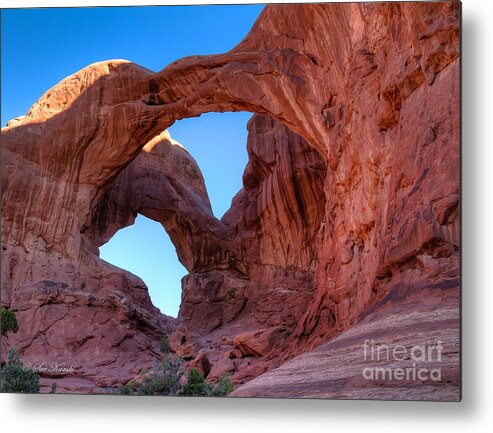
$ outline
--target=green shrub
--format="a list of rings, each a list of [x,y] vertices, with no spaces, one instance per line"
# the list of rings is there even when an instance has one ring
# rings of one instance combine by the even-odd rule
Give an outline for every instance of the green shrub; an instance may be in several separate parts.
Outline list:
[[[226,396],[234,390],[234,386],[228,375],[226,374],[219,377],[215,384],[213,384],[206,382],[204,377],[196,368],[192,368],[189,372],[187,383],[183,387],[183,394],[187,396],[210,396],[219,397]]]
[[[179,381],[183,373],[180,372],[181,363],[181,359],[175,356],[169,356],[153,371],[144,377],[140,385],[139,395],[176,395],[179,393],[180,389]]]
[[[234,385],[230,379],[228,374],[223,374],[225,375],[220,376],[217,381],[215,386],[212,391],[212,396],[217,397],[221,397],[226,396],[233,391],[234,387]]]
[[[210,384],[206,383],[203,375],[195,368],[191,368],[188,375],[188,379],[183,388],[183,394],[187,396],[208,396],[212,395],[212,389]]]
[[[181,372],[182,360],[174,355],[168,355],[160,365],[144,373],[140,382],[133,380],[126,384],[114,390],[113,393],[120,395],[178,395],[181,389],[179,381],[183,373]]]
[[[163,354],[168,354],[169,352],[169,343],[168,338],[167,336],[163,336],[160,342],[160,349]]]
[[[167,396],[174,395],[197,396],[212,396],[217,397],[226,396],[235,388],[228,375],[221,375],[215,384],[206,382],[204,376],[195,368],[191,368],[188,374],[187,382],[181,387],[180,380],[183,375],[182,369],[183,365],[183,361],[175,355],[171,354],[166,354],[163,362],[155,368],[143,373],[140,381],[132,380],[126,384],[111,391],[112,394],[123,395],[158,395]]]
[[[113,393],[119,395],[134,395],[138,393],[139,388],[139,384],[136,380],[132,380],[126,384],[119,387],[114,390]]]
[[[31,370],[25,369],[16,353],[15,349],[11,348],[8,354],[8,361],[5,365],[1,367],[0,388],[1,392],[39,393],[40,386],[39,383],[39,375]]]
[[[16,317],[14,313],[10,310],[6,308],[0,307],[0,320],[1,336],[5,336],[9,331],[15,333],[18,331],[18,325]]]

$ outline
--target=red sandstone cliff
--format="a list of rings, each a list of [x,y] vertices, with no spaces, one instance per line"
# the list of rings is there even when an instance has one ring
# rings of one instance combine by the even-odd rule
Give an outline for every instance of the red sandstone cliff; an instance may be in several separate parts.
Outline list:
[[[25,115],[2,130],[2,303],[18,313],[20,332],[8,338],[26,361],[53,357],[77,364],[76,374],[61,378],[62,389],[83,392],[121,383],[158,358],[158,338],[176,328],[175,321],[162,315],[152,306],[145,285],[136,277],[105,263],[97,257],[97,248],[140,212],[160,222],[166,228],[189,275],[184,279],[183,298],[178,321],[190,329],[180,331],[194,342],[190,358],[202,347],[218,370],[235,371],[236,381],[244,381],[300,353],[308,352],[347,329],[360,336],[347,347],[346,356],[357,354],[357,340],[372,335],[372,323],[382,323],[381,337],[394,338],[410,346],[431,330],[448,345],[446,363],[453,371],[438,391],[425,387],[409,392],[382,387],[378,396],[385,398],[433,398],[433,394],[452,399],[458,397],[459,211],[459,3],[439,3],[287,5],[268,5],[244,41],[228,54],[180,59],[157,74],[123,60],[92,64],[50,89]],[[249,123],[248,160],[243,186],[221,222],[212,215],[202,177],[194,160],[163,131],[176,120],[206,112],[242,110],[257,113]],[[285,377],[276,370],[238,390],[238,395],[266,395],[265,387]],[[333,390],[337,374],[324,392],[307,386],[300,377],[298,388],[277,388],[293,395],[347,396],[342,389]],[[324,363],[315,362],[309,366],[320,385]],[[363,387],[352,379],[349,371],[347,387]],[[337,343],[323,356],[330,357]]]

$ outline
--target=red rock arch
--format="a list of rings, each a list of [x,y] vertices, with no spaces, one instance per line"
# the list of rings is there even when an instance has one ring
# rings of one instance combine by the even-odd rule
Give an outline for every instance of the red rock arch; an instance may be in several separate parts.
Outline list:
[[[452,302],[457,300],[459,273],[459,127],[458,111],[451,114],[450,107],[458,104],[459,44],[459,5],[455,2],[440,3],[288,5],[268,5],[244,41],[227,54],[181,59],[156,74],[126,61],[98,62],[71,76],[47,92],[26,115],[2,130],[2,303],[11,306],[31,328],[15,337],[25,355],[40,356],[44,348],[58,345],[55,335],[63,335],[65,353],[76,354],[79,360],[103,348],[114,358],[105,360],[110,367],[87,367],[80,377],[97,377],[98,385],[122,381],[114,371],[128,371],[153,359],[159,335],[173,327],[170,321],[156,313],[141,282],[97,260],[89,234],[105,193],[150,141],[178,119],[213,111],[249,111],[257,113],[258,130],[272,119],[271,130],[281,130],[284,137],[298,144],[299,158],[308,163],[309,172],[323,178],[323,201],[310,200],[313,209],[307,214],[318,215],[322,206],[321,222],[314,218],[302,245],[310,254],[276,254],[269,272],[255,270],[256,263],[246,263],[250,275],[270,289],[277,280],[276,266],[284,260],[287,279],[297,282],[306,278],[296,272],[307,265],[315,280],[302,311],[296,313],[292,348],[283,347],[271,355],[280,359],[308,349],[349,327],[371,310],[399,300],[410,291],[428,296],[430,290],[450,290]],[[234,306],[233,311],[246,311],[242,299],[251,297],[250,288],[228,281],[236,297],[201,282],[205,278],[200,271],[190,284]],[[262,245],[233,233],[234,243],[265,253]],[[285,305],[284,291],[274,291],[261,304]],[[189,321],[196,312],[192,289],[187,292],[192,310],[182,316]],[[85,336],[73,332],[74,323],[85,324]],[[246,221],[230,213],[231,226]],[[261,202],[245,208],[254,215]],[[128,354],[140,352],[138,360]],[[295,161],[288,167],[299,169]],[[283,231],[271,230],[278,237]]]

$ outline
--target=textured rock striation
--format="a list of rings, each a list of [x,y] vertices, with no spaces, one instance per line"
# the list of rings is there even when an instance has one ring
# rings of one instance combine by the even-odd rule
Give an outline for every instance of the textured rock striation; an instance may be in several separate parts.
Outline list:
[[[234,198],[230,210],[222,217],[222,222],[229,230],[230,244],[222,244],[223,251],[233,244],[228,262],[220,261],[210,264],[205,272],[193,272],[184,278],[182,304],[179,317],[194,329],[210,331],[235,320],[241,314],[251,317],[259,323],[271,326],[284,325],[293,328],[301,318],[312,295],[314,284],[314,267],[316,260],[315,240],[323,217],[325,199],[323,191],[323,185],[326,165],[318,152],[310,147],[307,142],[280,123],[265,115],[254,115],[247,126],[249,131],[247,146],[249,161],[243,176],[244,187]]]
[[[17,312],[21,330],[1,343],[17,346],[23,359],[31,362],[60,361],[76,366],[74,373],[59,375],[60,390],[92,392],[123,383],[159,358],[159,338],[168,333],[177,353],[183,353],[215,377],[228,370],[239,384],[275,367],[280,367],[237,389],[238,395],[264,395],[266,387],[297,374],[290,366],[308,362],[315,375],[297,377],[298,388],[271,388],[280,395],[362,397],[369,384],[347,379],[358,374],[339,369],[346,357],[336,357],[326,386],[311,386],[328,366],[307,352],[281,368],[286,360],[318,346],[330,356],[351,331],[363,338],[374,323],[381,324],[380,337],[413,345],[427,337],[441,340],[448,346],[450,372],[445,382],[428,386],[382,387],[380,398],[425,398],[433,393],[457,400],[459,385],[457,362],[460,224],[459,131],[459,2],[268,5],[244,40],[227,54],[183,58],[156,73],[124,60],[95,63],[63,80],[40,98],[26,114],[2,128],[2,304]],[[213,216],[200,170],[191,156],[164,131],[176,120],[205,113],[242,110],[255,113],[248,125],[248,162],[243,179],[244,186],[221,221]],[[182,306],[177,320],[164,316],[152,304],[144,284],[138,278],[99,259],[97,249],[119,229],[132,224],[137,212],[160,222],[169,234],[188,273],[183,282]],[[433,318],[447,309],[444,321]],[[252,335],[265,336],[258,343]]]
[[[454,401],[458,399],[460,354],[457,298],[453,292],[447,289],[426,292],[426,307],[423,303],[424,293],[411,294],[394,305],[390,303],[369,313],[365,318],[327,343],[295,357],[278,368],[257,377],[236,389],[231,395],[238,397],[276,397],[362,399],[402,399],[444,401]]]

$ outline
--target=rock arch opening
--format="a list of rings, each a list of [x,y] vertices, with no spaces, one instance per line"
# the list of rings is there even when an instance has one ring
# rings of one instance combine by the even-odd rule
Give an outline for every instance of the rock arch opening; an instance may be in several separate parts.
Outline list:
[[[205,113],[198,117],[186,118],[176,122],[168,129],[172,137],[184,145],[196,161],[203,175],[212,209],[215,216],[219,219],[230,209],[232,199],[243,187],[242,176],[248,161],[247,146],[247,124],[253,114],[249,112],[227,112],[223,113]]]
[[[183,253],[181,247],[187,240],[189,224],[200,224],[204,216],[212,222],[215,218],[209,210],[214,209],[217,219],[215,225],[225,227],[218,221],[231,207],[232,199],[243,187],[242,177],[248,161],[247,148],[247,123],[253,114],[246,112],[229,112],[225,113],[207,113],[199,117],[186,119],[175,123],[161,138],[162,143],[146,146],[136,161],[117,178],[112,188],[104,196],[94,221],[103,232],[112,218],[114,225],[111,232],[122,225],[99,249],[100,258],[140,277],[147,285],[152,302],[166,315],[177,317],[180,306],[182,290],[181,280],[188,272],[178,258],[176,247]],[[133,193],[129,194],[126,188],[133,183]],[[186,147],[178,144],[173,138],[179,138],[179,143],[186,143]],[[171,232],[176,248],[167,232],[167,228]],[[185,215],[182,211],[186,206],[191,207]],[[120,209],[125,201],[128,209]],[[151,201],[145,208],[142,201]],[[172,152],[164,151],[164,147],[170,148]],[[190,260],[184,259],[193,269]],[[133,206],[128,207],[129,202],[134,202]],[[199,204],[196,195],[201,197]]]
[[[100,247],[100,258],[110,263],[135,274],[142,279],[148,288],[149,294],[153,304],[163,313],[169,316],[177,317],[181,300],[181,278],[187,274],[187,270],[178,260],[175,248],[166,232],[160,224],[142,215],[137,215],[134,224],[120,230],[106,243]]]
[[[325,163],[321,155],[302,138],[280,122],[267,115],[244,113],[213,114],[213,127],[206,133],[206,127],[196,127],[197,133],[194,138],[190,134],[194,121],[178,123],[177,131],[186,142],[191,138],[196,149],[210,149],[210,142],[219,137],[233,117],[240,123],[250,119],[242,135],[223,136],[209,160],[204,160],[218,185],[215,193],[223,192],[222,207],[227,210],[220,219],[214,216],[201,167],[188,151],[172,138],[168,130],[157,136],[144,146],[142,151],[116,178],[102,197],[92,217],[90,228],[84,232],[85,237],[97,247],[105,243],[119,230],[132,224],[138,213],[162,224],[176,249],[178,258],[188,272],[182,281],[182,299],[178,319],[198,330],[210,330],[236,320],[249,304],[258,323],[293,327],[303,312],[302,306],[309,298],[313,285],[313,268],[317,258],[313,247],[322,218],[325,200],[323,189]],[[236,164],[237,185],[224,194],[223,187],[234,183],[225,179],[220,172],[222,165],[230,168]],[[281,298],[286,307],[279,315],[265,308],[264,296]],[[247,148],[243,159],[237,157],[238,151]],[[205,115],[200,122],[205,126],[211,117]],[[229,162],[225,154],[227,149],[232,150]],[[221,127],[217,120],[222,117],[225,121]]]

